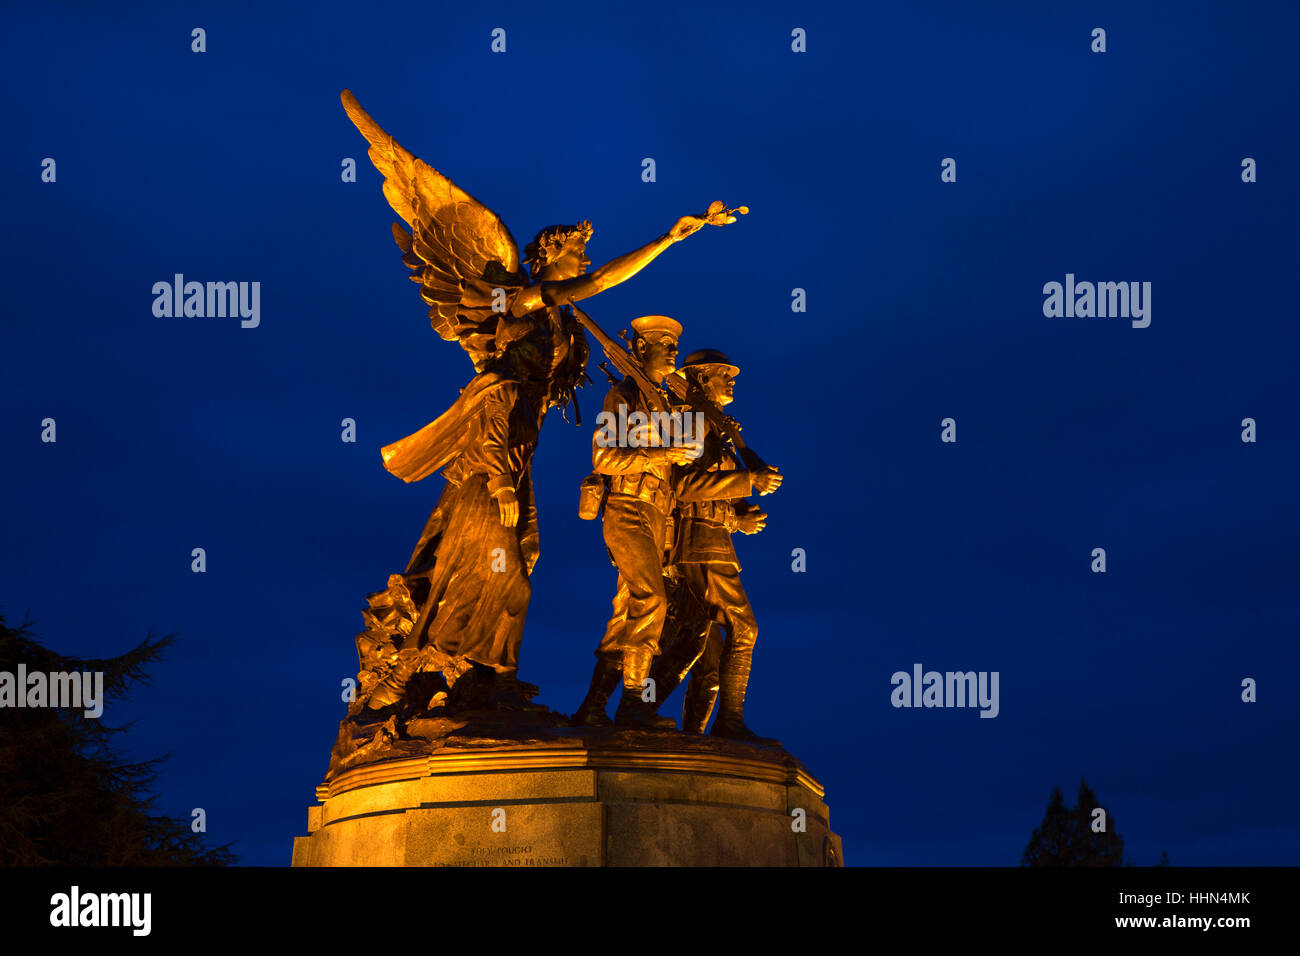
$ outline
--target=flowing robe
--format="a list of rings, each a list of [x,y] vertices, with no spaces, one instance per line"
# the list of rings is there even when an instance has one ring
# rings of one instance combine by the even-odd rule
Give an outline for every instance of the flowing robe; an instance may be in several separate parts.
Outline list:
[[[431,645],[443,653],[504,671],[517,669],[525,618],[531,594],[529,576],[538,556],[538,530],[530,467],[539,434],[538,415],[517,381],[496,370],[477,375],[448,412],[419,432],[383,449],[386,469],[407,481],[419,480],[441,467],[447,483],[407,564],[407,581],[427,579],[429,588],[416,626],[402,646],[419,649]],[[519,520],[515,527],[503,527],[492,491],[511,486],[519,500]]]

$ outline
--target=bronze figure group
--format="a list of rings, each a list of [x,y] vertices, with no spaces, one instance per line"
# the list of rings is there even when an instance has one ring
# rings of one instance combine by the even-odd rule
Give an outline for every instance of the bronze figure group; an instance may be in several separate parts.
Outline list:
[[[541,712],[536,687],[518,680],[520,649],[540,544],[531,465],[546,413],[577,405],[575,391],[586,382],[590,331],[617,370],[605,399],[592,442],[593,473],[580,487],[580,514],[601,520],[607,552],[617,571],[616,590],[589,691],[571,720],[574,725],[674,730],[676,721],[657,712],[674,688],[688,681],[681,730],[703,734],[716,702],[715,736],[774,745],[745,726],[744,704],[757,628],[740,576],[731,534],[761,532],[767,516],[747,498],[776,491],[783,477],[746,446],[735,421],[721,410],[732,401],[738,368],[721,351],[695,350],[677,367],[680,322],[657,314],[634,319],[627,349],[608,337],[576,304],[632,277],[666,249],[707,225],[725,225],[749,210],[715,203],[701,216],[683,216],[661,237],[588,273],[591,223],[543,228],[521,253],[499,216],[398,144],[344,91],[343,108],[370,144],[369,157],[384,177],[383,194],[408,228],[394,223],[394,236],[440,337],[460,343],[476,372],[449,410],[417,432],[381,449],[386,470],[410,483],[441,471],[446,483],[405,569],[369,598],[365,631],[356,638],[361,670],[347,720],[368,726],[386,720],[393,729],[429,713]],[[607,712],[608,700],[620,684],[623,693],[612,721]]]

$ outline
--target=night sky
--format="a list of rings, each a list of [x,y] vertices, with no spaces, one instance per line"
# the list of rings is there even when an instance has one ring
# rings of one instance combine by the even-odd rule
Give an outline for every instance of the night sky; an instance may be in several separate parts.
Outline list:
[[[0,69],[6,96],[0,418],[3,489],[0,613],[66,655],[114,656],[156,629],[182,638],[129,704],[106,710],[138,760],[167,752],[159,809],[185,818],[202,806],[213,843],[233,842],[243,864],[286,865],[329,761],[366,595],[403,567],[443,484],[439,476],[409,486],[383,471],[378,449],[435,419],[474,373],[464,352],[437,337],[389,233],[393,215],[338,94],[346,87],[397,140],[498,212],[522,245],[542,226],[591,219],[593,267],[649,241],[717,198],[752,214],[674,246],[633,280],[583,305],[611,333],[642,313],[671,314],[685,325],[681,349],[722,348],[741,368],[733,411],[753,446],[787,475],[762,535],[736,539],[759,629],[747,722],[781,740],[823,784],[850,865],[1015,865],[1055,786],[1072,798],[1086,775],[1136,864],[1295,864],[1300,596],[1296,291],[1298,11],[1291,4],[1001,4],[979,13],[963,3],[715,6],[326,3],[27,5],[0,17]],[[542,539],[519,676],[542,686],[541,703],[571,713],[583,697],[615,584],[598,526],[575,514],[604,383],[595,349],[582,429],[548,418],[534,463]],[[893,708],[891,674],[923,668],[999,672],[1001,710]],[[261,282],[260,326],[229,318],[156,318],[152,286],[179,273],[192,280]],[[1045,317],[1043,285],[1076,280],[1151,282],[1151,320]],[[494,27],[507,30],[507,53],[489,51]],[[190,572],[193,548],[206,548],[207,573]],[[192,28],[206,29],[207,53],[191,53]],[[957,160],[957,182],[940,182],[943,158]],[[357,443],[340,441],[342,419],[356,419]],[[340,181],[344,158],[357,159],[357,183]],[[1258,681],[1258,702],[1241,701],[1243,678]],[[957,443],[939,441],[945,417],[956,419]],[[57,443],[41,442],[42,419],[56,419]],[[1106,29],[1107,52],[1091,53],[1093,28]],[[791,312],[792,289],[806,289],[807,312]],[[807,53],[790,50],[795,27],[807,30]],[[1257,161],[1258,182],[1241,181],[1244,157]],[[1258,441],[1241,441],[1243,418],[1256,420]],[[807,572],[791,571],[793,549],[806,550]]]

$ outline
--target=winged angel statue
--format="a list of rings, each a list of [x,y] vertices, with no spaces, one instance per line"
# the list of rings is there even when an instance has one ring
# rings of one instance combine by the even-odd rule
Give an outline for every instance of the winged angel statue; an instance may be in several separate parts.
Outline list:
[[[529,466],[548,410],[565,410],[586,378],[589,344],[569,305],[629,279],[669,247],[705,226],[736,221],[726,210],[680,218],[667,234],[588,273],[586,244],[594,232],[589,222],[551,226],[539,231],[521,255],[515,240],[498,215],[397,143],[346,90],[340,96],[347,115],[370,144],[369,158],[384,177],[383,194],[408,228],[393,224],[395,239],[428,307],[432,326],[444,340],[456,340],[471,358],[476,373],[449,410],[419,431],[381,449],[386,470],[410,483],[441,470],[447,482],[403,573],[390,576],[387,589],[368,596],[367,629],[356,638],[361,669],[349,719],[360,723],[439,710],[545,710],[530,702],[538,688],[518,681],[519,650],[531,593],[529,576],[539,556],[537,518]]]

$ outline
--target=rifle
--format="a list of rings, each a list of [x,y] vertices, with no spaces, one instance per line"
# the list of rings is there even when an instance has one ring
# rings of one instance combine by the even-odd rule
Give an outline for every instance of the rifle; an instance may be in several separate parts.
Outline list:
[[[622,348],[612,339],[587,315],[570,301],[568,304],[577,320],[595,337],[604,350],[607,356],[624,378],[631,378],[643,395],[652,411],[667,413],[671,411],[658,387],[651,381],[639,362],[628,349]],[[613,377],[603,362],[599,365],[613,381]]]
[[[707,421],[723,439],[728,451],[740,466],[751,471],[765,470],[769,467],[757,453],[747,445],[740,433],[740,425],[698,390],[690,388],[684,376],[670,374],[665,381],[669,391],[692,411],[703,415]],[[591,318],[570,301],[574,316],[598,341],[609,359],[624,377],[630,377],[643,394],[652,410],[669,412],[659,390],[646,374],[640,363],[631,352],[626,331],[619,334],[625,345],[620,345],[603,331]],[[599,365],[613,381],[613,377],[604,363]]]
[[[768,470],[768,466],[758,453],[747,445],[740,433],[741,427],[735,419],[725,413],[697,388],[691,388],[683,375],[670,374],[665,381],[672,394],[698,414],[703,414],[706,420],[723,438],[728,450],[741,466],[753,472]]]

